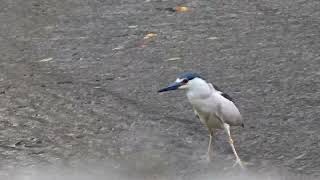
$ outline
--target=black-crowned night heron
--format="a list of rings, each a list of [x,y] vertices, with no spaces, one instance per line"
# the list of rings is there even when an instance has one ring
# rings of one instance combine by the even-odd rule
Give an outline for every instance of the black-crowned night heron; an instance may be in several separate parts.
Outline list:
[[[240,126],[244,127],[243,120],[241,115],[238,109],[233,102],[232,98],[228,94],[224,93],[218,88],[210,83],[206,82],[202,77],[195,73],[189,73],[185,73],[179,76],[174,83],[170,84],[169,86],[158,91],[158,92],[162,92],[180,89],[185,89],[187,97],[193,108],[195,114],[200,120],[208,129],[209,133],[209,142],[207,154],[209,160],[211,160],[212,146],[212,140],[214,133],[215,129],[224,129],[227,133],[231,147],[236,158],[235,166],[238,163],[243,169],[243,165],[234,147],[230,132],[230,126]]]

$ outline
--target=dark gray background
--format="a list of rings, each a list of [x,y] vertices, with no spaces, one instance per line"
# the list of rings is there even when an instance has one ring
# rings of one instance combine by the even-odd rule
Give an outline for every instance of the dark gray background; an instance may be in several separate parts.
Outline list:
[[[187,179],[211,172],[232,174],[238,168],[231,168],[234,158],[223,132],[219,132],[216,137],[214,161],[210,164],[204,161],[208,138],[207,131],[194,116],[183,92],[175,92],[157,95],[156,91],[175,79],[178,73],[192,70],[199,73],[228,93],[234,98],[245,119],[245,128],[233,128],[232,132],[239,155],[247,164],[249,172],[278,174],[282,176],[309,177],[320,175],[320,120],[320,52],[320,0],[178,0],[171,1],[159,0],[49,0],[2,0],[0,4],[0,165],[2,178],[15,174],[16,168],[35,167],[63,167],[72,168],[79,165],[100,167],[100,172],[110,168],[132,177],[151,176]],[[166,8],[184,5],[192,9],[185,13],[170,12]],[[153,31],[157,36],[145,42],[142,37]],[[50,57],[49,61],[40,61]]]

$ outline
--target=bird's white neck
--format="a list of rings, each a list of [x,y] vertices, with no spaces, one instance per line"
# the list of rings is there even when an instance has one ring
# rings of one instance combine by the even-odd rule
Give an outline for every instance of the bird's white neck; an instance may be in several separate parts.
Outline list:
[[[210,86],[205,80],[198,78],[194,78],[193,80],[189,81],[189,83],[187,91],[187,95],[189,99],[200,98],[206,98],[210,96],[212,92],[213,89]]]

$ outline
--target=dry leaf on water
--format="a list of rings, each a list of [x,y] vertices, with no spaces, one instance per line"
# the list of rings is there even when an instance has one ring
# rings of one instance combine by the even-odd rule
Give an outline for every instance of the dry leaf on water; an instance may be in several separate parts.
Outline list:
[[[157,34],[155,33],[151,32],[147,34],[146,34],[143,39],[149,39],[157,36]]]
[[[190,11],[190,8],[189,8],[185,6],[178,6],[175,8],[176,12],[186,12]]]

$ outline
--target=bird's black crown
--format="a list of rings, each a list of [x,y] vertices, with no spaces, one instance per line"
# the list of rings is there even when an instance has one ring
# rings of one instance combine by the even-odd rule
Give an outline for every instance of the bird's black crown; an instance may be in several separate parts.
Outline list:
[[[182,73],[181,76],[180,74],[178,78],[180,79],[184,79],[191,80],[195,78],[199,78],[203,79],[205,78],[202,78],[199,74],[191,72],[184,72],[186,73]]]

